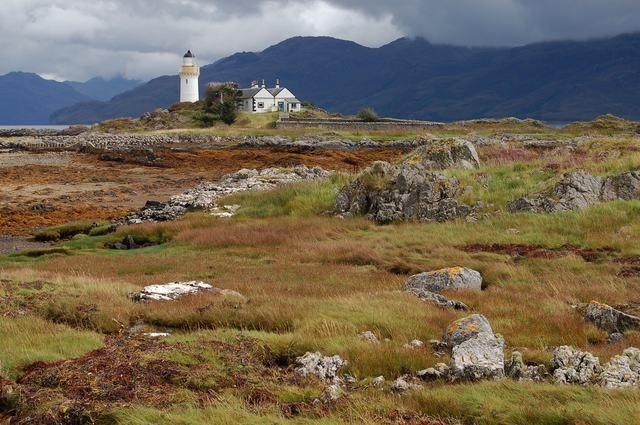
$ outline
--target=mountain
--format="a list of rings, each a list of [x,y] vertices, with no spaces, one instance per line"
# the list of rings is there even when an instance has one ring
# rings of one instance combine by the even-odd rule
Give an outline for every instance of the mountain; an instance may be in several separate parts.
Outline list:
[[[82,94],[92,99],[100,101],[108,101],[117,95],[130,90],[138,86],[143,82],[140,81],[127,79],[121,76],[116,77],[111,79],[107,79],[100,77],[93,78],[85,82],[65,81],[65,84],[69,85]]]
[[[44,79],[34,73],[15,72],[0,76],[0,125],[27,125],[48,124],[51,113],[58,109],[88,100],[87,96],[83,95],[64,83]]]
[[[512,48],[473,48],[433,44],[423,39],[400,39],[379,48],[368,48],[352,42],[325,37],[298,37],[287,40],[258,53],[238,53],[202,68],[201,83],[203,91],[207,81],[237,81],[244,85],[255,79],[265,79],[270,82],[278,78],[302,100],[311,101],[322,108],[350,114],[365,106],[371,106],[384,116],[445,121],[485,117],[528,117],[551,121],[587,120],[606,113],[612,113],[630,119],[640,119],[640,103],[636,100],[640,89],[640,34],[628,34],[600,40],[547,42]],[[136,116],[159,107],[166,107],[178,100],[178,78],[164,76],[116,97],[108,102],[95,102],[63,109],[52,115],[52,121],[58,123],[89,123],[120,116]]]

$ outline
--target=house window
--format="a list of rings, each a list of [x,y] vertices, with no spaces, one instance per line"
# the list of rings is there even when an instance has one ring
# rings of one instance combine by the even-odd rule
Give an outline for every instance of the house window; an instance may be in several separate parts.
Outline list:
[[[263,109],[264,107],[264,103],[262,102],[258,102],[257,106],[258,108]]]

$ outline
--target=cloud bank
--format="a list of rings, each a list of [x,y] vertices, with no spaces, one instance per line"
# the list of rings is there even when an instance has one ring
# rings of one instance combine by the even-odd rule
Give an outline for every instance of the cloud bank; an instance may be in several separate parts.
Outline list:
[[[61,79],[85,79],[95,76],[110,76],[121,74],[131,78],[145,79],[176,72],[182,52],[188,48],[196,52],[201,63],[207,63],[237,51],[256,51],[295,35],[326,35],[352,40],[368,46],[379,46],[402,36],[422,36],[433,42],[466,45],[519,45],[543,40],[592,38],[640,30],[640,1],[634,0],[315,0],[91,0],[1,0],[0,5],[0,74],[17,70],[31,71]]]

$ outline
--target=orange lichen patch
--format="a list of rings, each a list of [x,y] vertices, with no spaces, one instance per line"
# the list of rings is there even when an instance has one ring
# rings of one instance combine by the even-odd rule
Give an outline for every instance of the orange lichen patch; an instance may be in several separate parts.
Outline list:
[[[461,274],[463,270],[463,268],[459,266],[455,266],[457,267],[451,267],[438,270],[430,272],[431,275],[442,274],[446,273],[447,274],[452,278],[453,278]]]

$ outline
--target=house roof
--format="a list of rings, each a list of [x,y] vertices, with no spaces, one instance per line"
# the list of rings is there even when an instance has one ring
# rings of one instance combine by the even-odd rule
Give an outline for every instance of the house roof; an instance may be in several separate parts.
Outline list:
[[[267,90],[275,97],[276,96],[284,90],[284,88],[271,88]]]
[[[241,89],[241,94],[240,99],[248,99],[252,98],[262,90],[262,88],[254,88],[250,89]]]
[[[302,103],[296,98],[288,98],[286,99],[285,100],[289,103]]]

